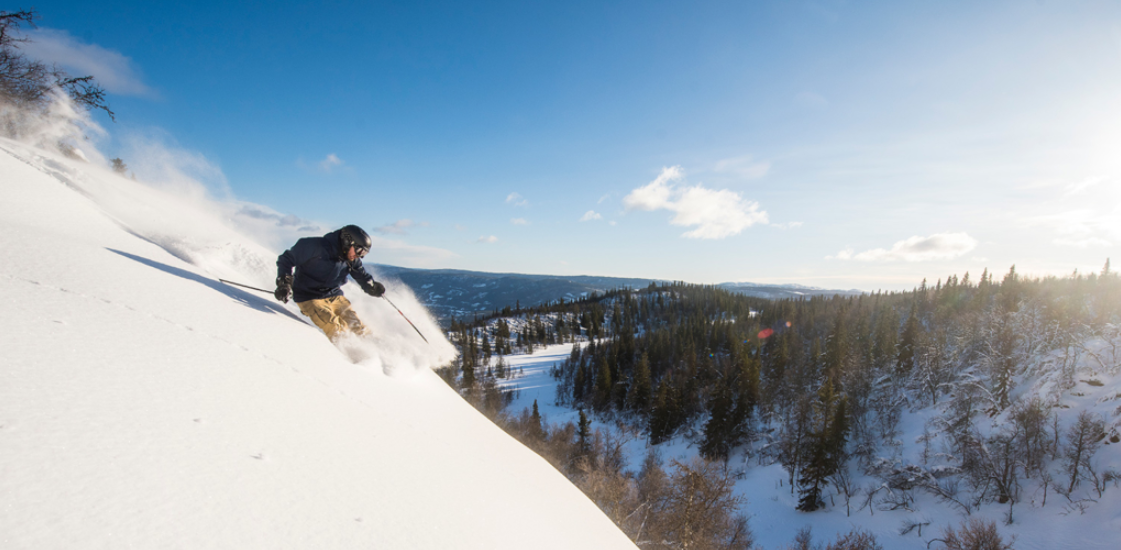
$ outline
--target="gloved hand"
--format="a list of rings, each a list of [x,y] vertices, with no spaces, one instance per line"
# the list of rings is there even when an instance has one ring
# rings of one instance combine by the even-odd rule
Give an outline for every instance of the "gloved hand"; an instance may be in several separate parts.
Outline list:
[[[293,275],[288,275],[286,276],[279,276],[276,281],[277,289],[273,292],[276,299],[287,304],[292,292]]]
[[[363,287],[363,290],[368,294],[375,297],[381,297],[385,292],[385,286],[378,282],[374,281],[368,285]]]

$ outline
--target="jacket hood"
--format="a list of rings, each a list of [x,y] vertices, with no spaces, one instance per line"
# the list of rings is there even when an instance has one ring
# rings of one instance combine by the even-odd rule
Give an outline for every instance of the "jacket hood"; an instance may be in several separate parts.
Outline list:
[[[325,249],[331,257],[342,258],[339,245],[341,233],[341,229],[327,233],[323,236]]]

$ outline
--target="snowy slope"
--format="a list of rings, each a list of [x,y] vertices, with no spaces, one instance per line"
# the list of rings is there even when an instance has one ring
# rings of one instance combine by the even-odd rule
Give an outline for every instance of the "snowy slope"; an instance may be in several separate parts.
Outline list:
[[[376,548],[381,549],[634,548],[598,509],[543,460],[507,436],[467,405],[429,369],[452,358],[453,350],[412,296],[392,287],[388,293],[434,344],[427,347],[389,305],[346,288],[360,314],[378,333],[373,344],[352,343],[344,354],[298,314],[267,296],[219,284],[217,276],[268,287],[277,251],[248,239],[226,205],[205,199],[197,188],[144,186],[93,165],[0,139],[0,426],[0,548]]]
[[[846,513],[844,498],[834,487],[827,487],[825,498],[829,503],[825,510],[807,513],[797,511],[798,496],[790,491],[788,472],[778,464],[747,457],[740,452],[731,459],[728,465],[744,475],[736,484],[736,493],[747,500],[744,510],[759,547],[769,550],[789,547],[799,529],[810,527],[817,542],[833,542],[838,535],[860,528],[873,533],[885,549],[944,549],[936,540],[946,527],[958,527],[967,517],[957,509],[921,491],[914,491],[910,509],[885,510],[883,506],[865,507],[867,489],[883,483],[869,476],[862,476],[855,465],[849,464],[855,484],[862,492],[852,498],[850,513]],[[1048,550],[1067,547],[1083,550],[1111,550],[1121,546],[1121,489],[1116,482],[1111,482],[1101,497],[1084,485],[1068,499],[1051,490],[1047,492],[1036,482],[1025,479],[1021,501],[1014,506],[1012,524],[1007,523],[1008,506],[992,503],[983,505],[969,516],[995,522],[1000,533],[1009,540],[1015,537],[1014,547],[1019,550]],[[578,412],[555,404],[557,382],[548,372],[569,357],[573,344],[543,346],[530,355],[503,356],[505,363],[519,375],[505,384],[519,389],[510,407],[514,414],[536,402],[545,421],[554,425],[577,421]],[[1079,370],[1080,378],[1096,380],[1092,385],[1081,381],[1074,390],[1064,393],[1056,410],[1064,433],[1081,411],[1089,411],[1107,419],[1107,426],[1121,426],[1121,374],[1104,372],[1095,362],[1086,357]],[[930,408],[904,412],[896,458],[901,465],[922,465],[924,423],[940,411]],[[699,453],[695,444],[680,436],[657,447],[663,459],[687,460]],[[1121,471],[1121,445],[1107,440],[1093,459],[1100,471]],[[648,449],[644,438],[633,439],[625,446],[632,471],[637,471]],[[1043,395],[1048,376],[1024,380],[1019,389],[1020,394],[1030,391]],[[1008,419],[1000,415],[980,424],[985,431],[994,430]],[[1105,343],[1091,340],[1089,347],[1100,347],[1101,356],[1107,356]],[[613,426],[594,419],[594,428],[611,430]],[[938,453],[940,441],[935,439],[933,453]],[[922,523],[922,528],[905,529]]]

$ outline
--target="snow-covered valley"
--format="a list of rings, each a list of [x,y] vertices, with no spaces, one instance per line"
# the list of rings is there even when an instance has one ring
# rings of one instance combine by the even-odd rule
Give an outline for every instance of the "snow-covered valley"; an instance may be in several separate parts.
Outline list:
[[[798,494],[791,490],[789,472],[772,456],[760,449],[768,440],[760,434],[756,442],[733,453],[727,465],[737,476],[735,493],[747,501],[742,510],[749,518],[758,548],[788,548],[800,530],[809,527],[817,543],[827,543],[856,529],[872,533],[884,548],[916,549],[940,548],[945,527],[956,528],[971,518],[992,521],[1006,541],[1013,540],[1013,548],[1039,550],[1059,548],[1114,549],[1121,534],[1121,493],[1115,477],[1104,483],[1101,495],[1086,482],[1067,497],[1054,490],[1066,481],[1045,485],[1037,480],[1023,479],[1020,498],[1011,506],[994,502],[973,507],[967,515],[961,508],[922,489],[917,482],[905,490],[889,487],[884,477],[863,474],[853,461],[849,466],[851,488],[848,500],[836,486],[826,488],[826,509],[808,513],[798,511]],[[1077,368],[1079,381],[1071,391],[1059,392],[1054,410],[1062,438],[1083,411],[1106,420],[1108,435],[1092,460],[1099,475],[1121,470],[1121,446],[1115,439],[1121,404],[1121,378],[1109,342],[1099,339],[1088,342]],[[536,402],[545,423],[554,426],[577,422],[578,411],[568,406],[556,406],[557,382],[551,372],[569,358],[574,343],[538,347],[533,354],[516,354],[501,357],[512,377],[499,383],[516,390],[508,411],[516,415]],[[934,421],[948,415],[949,403],[905,410],[899,422],[896,445],[877,449],[886,469],[916,477],[915,472],[946,469],[949,440]],[[650,446],[644,434],[623,436],[630,472],[637,473],[652,446],[664,460],[686,461],[699,454],[700,422],[662,445]],[[1037,375],[1020,377],[1015,393],[1017,400],[1056,393],[1054,374],[1046,365],[1061,363],[1060,353],[1052,352],[1035,357]],[[1007,412],[993,416],[979,415],[978,428],[986,434],[1000,430],[1010,422]],[[594,428],[619,433],[614,421],[590,415]],[[1062,458],[1047,460],[1048,467],[1057,478],[1062,465]],[[963,482],[958,498],[964,502],[967,491]],[[1115,367],[1103,368],[1100,358]],[[782,428],[778,426],[760,426],[761,430]]]

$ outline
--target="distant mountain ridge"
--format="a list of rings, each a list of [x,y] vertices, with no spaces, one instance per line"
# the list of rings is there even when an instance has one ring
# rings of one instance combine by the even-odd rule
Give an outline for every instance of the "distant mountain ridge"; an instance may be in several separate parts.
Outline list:
[[[399,281],[408,286],[422,303],[426,305],[441,322],[446,322],[453,317],[466,317],[518,305],[529,307],[561,299],[576,300],[595,292],[601,293],[610,289],[625,288],[643,288],[652,284],[673,282],[659,279],[592,276],[571,276],[481,272],[450,269],[416,269],[374,263],[373,268],[380,277]],[[778,299],[820,295],[859,295],[861,290],[833,290],[794,284],[772,285],[743,282],[714,285],[729,291],[755,297]]]

